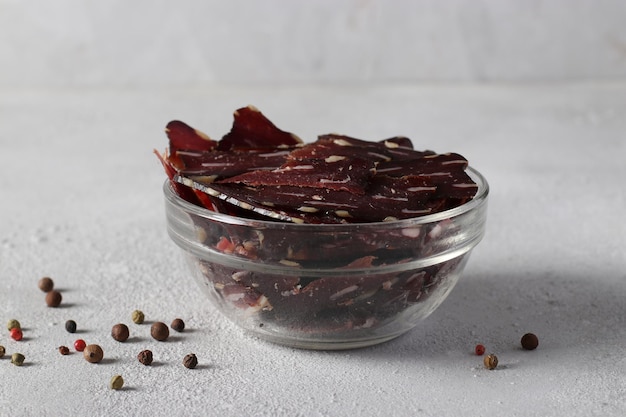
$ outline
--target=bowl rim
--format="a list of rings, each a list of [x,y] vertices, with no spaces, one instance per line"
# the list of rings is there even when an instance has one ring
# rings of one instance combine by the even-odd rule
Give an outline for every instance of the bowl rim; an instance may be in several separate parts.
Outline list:
[[[274,228],[278,227],[304,229],[346,230],[352,228],[359,227],[395,228],[412,227],[425,224],[434,223],[461,215],[483,205],[487,200],[490,190],[487,180],[480,172],[469,165],[466,171],[479,187],[473,198],[467,202],[454,208],[422,216],[389,221],[373,222],[320,224],[304,223],[295,223],[273,220],[263,220],[240,217],[214,211],[198,206],[183,199],[173,191],[170,179],[166,179],[163,185],[163,191],[166,198],[172,203],[197,216],[232,225],[245,225],[257,227]]]

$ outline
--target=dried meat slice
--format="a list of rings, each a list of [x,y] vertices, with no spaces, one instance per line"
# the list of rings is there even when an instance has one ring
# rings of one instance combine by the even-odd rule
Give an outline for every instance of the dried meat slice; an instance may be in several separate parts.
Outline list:
[[[173,120],[166,125],[165,131],[169,140],[169,149],[170,155],[176,155],[176,152],[180,150],[207,151],[217,148],[218,142],[211,139],[204,133],[188,125],[181,121]]]
[[[181,151],[177,152],[177,159],[180,163],[178,172],[182,175],[189,176],[203,176],[215,180],[223,178],[230,177],[257,170],[262,171],[273,170],[277,169],[286,162],[286,158],[290,151],[289,149],[281,150],[244,151],[242,152],[220,151],[216,150],[207,152],[203,152]]]
[[[343,135],[333,134],[327,134],[325,135],[320,135],[317,142],[322,146],[332,147],[337,150],[334,152],[351,152],[365,159],[373,160],[377,162],[390,162],[396,160],[415,160],[427,155],[433,154],[433,151],[418,151],[406,146],[401,146],[398,142],[403,143],[403,140],[395,139],[390,139],[379,142],[371,142]]]
[[[276,170],[258,170],[222,180],[221,184],[242,184],[255,187],[262,186],[292,186],[318,188],[340,191],[347,191],[351,193],[360,195],[364,194],[370,179],[374,174],[375,166],[373,162],[356,158],[338,157],[331,159],[312,159],[304,161],[289,161]]]
[[[234,121],[230,132],[221,139],[218,146],[218,150],[232,150],[273,148],[292,147],[302,143],[301,139],[293,133],[283,131],[278,128],[257,109],[253,105],[238,109],[234,113]]]

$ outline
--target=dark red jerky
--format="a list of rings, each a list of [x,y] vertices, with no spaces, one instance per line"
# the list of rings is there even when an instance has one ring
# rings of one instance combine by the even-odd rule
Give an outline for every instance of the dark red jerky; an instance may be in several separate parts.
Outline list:
[[[219,181],[223,184],[242,184],[253,187],[264,186],[293,186],[345,191],[358,195],[365,194],[365,190],[373,174],[374,166],[372,162],[360,159],[339,157],[340,158],[332,161],[318,160],[296,161],[290,161],[284,164],[280,168],[270,171],[258,170]]]
[[[212,177],[213,180],[235,176],[249,172],[258,170],[263,171],[279,169],[285,162],[290,149],[280,150],[264,150],[240,152],[221,151],[199,152],[193,152],[181,151],[177,153],[177,158],[180,162],[179,173],[185,176],[201,176]]]
[[[354,138],[345,135],[329,134],[319,136],[315,146],[319,148],[318,153],[324,152],[323,149],[331,149],[330,155],[334,154],[343,155],[352,155],[378,163],[385,161],[391,161],[395,159],[403,160],[407,159],[411,160],[420,158],[426,154],[424,152],[416,151],[410,148],[400,146],[391,140],[380,142],[372,142]]]
[[[221,139],[217,148],[220,150],[231,150],[258,149],[267,148],[274,149],[282,147],[291,147],[302,143],[302,140],[294,134],[280,130],[257,109],[252,106],[237,109],[234,113],[234,121],[230,132]]]
[[[317,189],[309,187],[287,186],[274,187],[264,186],[249,187],[217,183],[193,183],[197,188],[205,190],[211,189],[219,198],[239,207],[246,207],[261,214],[279,216],[298,222],[298,218],[306,223],[376,222],[385,220],[409,218],[431,213],[438,200],[431,199],[437,188],[427,185],[422,177],[407,177],[392,182],[389,178],[379,177],[371,185],[364,197],[347,191],[324,188]]]
[[[169,140],[169,151],[171,155],[175,157],[177,151],[182,150],[207,151],[217,148],[218,142],[212,140],[205,134],[178,120],[175,120],[168,123],[165,130]]]

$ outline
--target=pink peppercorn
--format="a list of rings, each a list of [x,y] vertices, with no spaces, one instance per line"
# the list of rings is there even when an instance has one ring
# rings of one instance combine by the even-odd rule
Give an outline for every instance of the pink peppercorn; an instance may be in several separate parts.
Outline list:
[[[23,336],[23,333],[21,329],[19,328],[12,328],[10,331],[10,337],[15,340],[18,341],[22,340]]]
[[[485,346],[481,344],[477,344],[475,348],[475,354],[479,356],[482,356],[485,352],[486,351]]]
[[[74,343],[74,347],[76,351],[80,352],[84,351],[84,350],[86,346],[86,342],[82,339],[77,339]]]

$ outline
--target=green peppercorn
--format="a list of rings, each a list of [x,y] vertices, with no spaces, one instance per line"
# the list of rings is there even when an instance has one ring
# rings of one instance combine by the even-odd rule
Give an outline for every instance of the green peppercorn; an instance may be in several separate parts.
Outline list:
[[[494,354],[489,354],[484,357],[484,365],[487,369],[492,370],[496,368],[498,364],[498,359],[496,355]]]
[[[5,355],[6,351],[4,346],[0,345],[0,358],[4,356]]]
[[[134,310],[132,313],[132,321],[137,324],[142,324],[144,321],[145,317],[143,312],[139,310]]]
[[[116,375],[112,377],[110,381],[109,386],[111,389],[118,390],[122,388],[124,384],[124,381],[122,376],[120,375]]]
[[[19,353],[13,353],[11,359],[11,363],[17,366],[22,366],[25,360],[25,358],[23,354]]]
[[[7,329],[10,331],[14,328],[22,329],[19,321],[14,319],[12,319],[8,321],[7,325]]]

